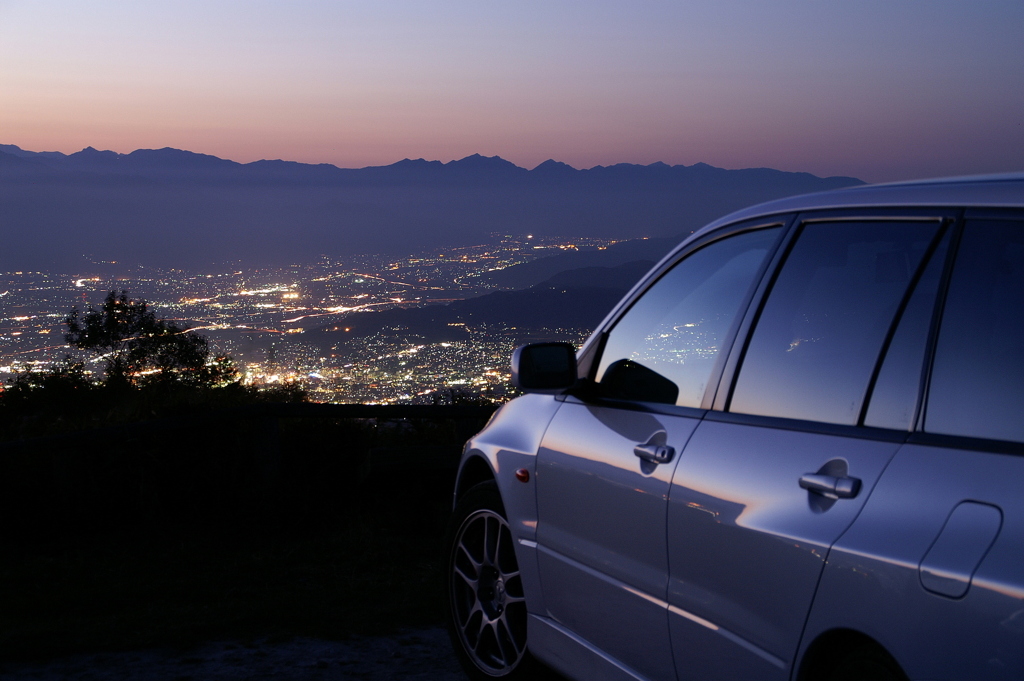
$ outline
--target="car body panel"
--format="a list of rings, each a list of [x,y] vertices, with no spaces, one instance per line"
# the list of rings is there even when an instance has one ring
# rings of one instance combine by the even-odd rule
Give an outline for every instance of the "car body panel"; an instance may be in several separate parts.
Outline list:
[[[581,679],[588,681],[655,681],[644,676],[613,658],[551,619],[531,614],[528,623],[528,637],[532,653],[553,668],[570,678]]]
[[[669,499],[668,538],[670,573],[668,600],[674,611],[670,621],[675,658],[680,666],[680,681],[724,677],[787,678],[828,549],[856,517],[872,488],[899,445],[893,442],[865,440],[827,434],[704,420],[694,433],[675,470]],[[855,498],[828,499],[799,486],[801,476],[829,467],[843,469],[860,480],[862,487]]]
[[[1024,456],[909,444],[899,451],[877,485],[860,516],[832,549],[810,616],[803,644],[805,648],[824,632],[839,628],[864,632],[892,652],[911,679],[1020,679],[1024,664],[1024,581],[1021,577],[1024,558]],[[985,546],[978,547],[975,537],[964,535],[958,549],[964,552],[973,574],[945,575],[965,585],[963,596],[953,597],[929,591],[921,579],[921,568],[947,529],[950,518],[967,502],[991,510],[976,517],[974,531],[983,534]],[[1001,523],[993,542],[992,514],[997,508]]]
[[[653,443],[681,451],[700,420],[593,405],[567,400],[548,428],[538,458],[538,531],[540,575],[549,616],[568,630],[602,650],[626,666],[652,678],[668,678],[674,669],[666,622],[668,566],[665,538],[665,511],[675,457],[662,465],[643,460],[634,453],[635,446]]]
[[[460,465],[456,489],[460,489],[461,477],[468,469],[467,463],[472,459],[484,461],[499,489],[514,538],[516,555],[521,570],[528,611],[544,612],[544,598],[538,575],[536,549],[537,510],[535,493],[536,457],[544,431],[562,403],[548,395],[525,395],[502,406],[492,417],[486,427],[466,444]],[[526,483],[519,481],[515,474],[518,469],[525,469],[530,477]]]

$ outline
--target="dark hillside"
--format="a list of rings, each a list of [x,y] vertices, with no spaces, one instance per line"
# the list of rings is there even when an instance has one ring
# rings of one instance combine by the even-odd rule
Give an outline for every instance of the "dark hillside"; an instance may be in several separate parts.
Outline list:
[[[310,332],[315,336],[343,339],[380,333],[416,335],[429,342],[466,339],[467,328],[488,327],[498,329],[562,329],[593,330],[622,297],[654,264],[650,261],[635,261],[616,267],[591,267],[561,272],[549,280],[522,291],[497,292],[445,305],[360,313],[349,316],[341,323]]]
[[[682,241],[685,235],[674,237],[630,240],[614,244],[603,250],[592,248],[585,248],[578,251],[569,251],[485,274],[482,279],[498,287],[521,289],[540,284],[564,272],[586,268],[615,268],[631,262],[643,261],[649,263],[648,269]]]

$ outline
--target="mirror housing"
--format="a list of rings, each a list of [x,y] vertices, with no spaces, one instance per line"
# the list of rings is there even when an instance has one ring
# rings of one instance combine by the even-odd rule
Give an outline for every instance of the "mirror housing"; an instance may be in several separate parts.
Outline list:
[[[560,393],[574,386],[577,381],[577,368],[575,348],[571,343],[557,342],[555,343],[537,343],[521,346],[514,351],[511,362],[511,381],[514,386],[528,393],[555,394]]]

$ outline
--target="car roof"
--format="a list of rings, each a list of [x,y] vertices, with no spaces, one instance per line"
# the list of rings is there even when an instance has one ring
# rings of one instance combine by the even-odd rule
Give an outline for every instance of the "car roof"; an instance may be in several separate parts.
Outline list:
[[[702,233],[720,226],[743,220],[783,213],[814,210],[866,207],[1024,207],[1024,172],[1014,173],[944,178],[858,186],[818,193],[794,196],[755,205],[732,213],[714,221],[697,232]]]
[[[652,274],[661,271],[695,240],[716,229],[737,222],[789,213],[821,210],[872,207],[963,207],[1024,208],[1024,172],[1009,173],[941,178],[857,186],[817,193],[798,195],[754,205],[726,215],[699,229],[669,251],[648,274],[637,283],[602,323],[602,327],[638,291],[644,289]]]

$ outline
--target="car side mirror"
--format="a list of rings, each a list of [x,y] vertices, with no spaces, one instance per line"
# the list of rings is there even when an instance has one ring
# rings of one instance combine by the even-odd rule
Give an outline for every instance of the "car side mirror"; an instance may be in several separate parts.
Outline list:
[[[577,383],[577,369],[575,349],[571,343],[558,343],[540,343],[524,345],[514,351],[511,362],[511,381],[514,386],[528,393],[556,394],[570,388]]]

